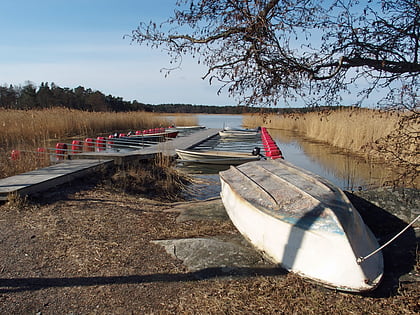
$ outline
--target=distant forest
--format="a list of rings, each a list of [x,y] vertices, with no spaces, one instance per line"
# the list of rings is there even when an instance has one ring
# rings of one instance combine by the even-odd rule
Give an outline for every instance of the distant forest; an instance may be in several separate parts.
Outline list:
[[[0,87],[0,107],[10,109],[38,109],[56,107],[62,107],[81,110],[101,112],[107,111],[116,112],[139,111],[155,112],[174,113],[222,113],[237,114],[253,112],[258,112],[260,108],[237,106],[215,106],[201,105],[179,104],[168,104],[154,105],[141,103],[137,101],[125,101],[123,98],[110,95],[105,95],[101,92],[80,86],[73,89],[60,87],[53,83],[49,84],[43,82],[38,88],[32,82],[27,82],[22,86],[4,85]]]
[[[99,112],[117,112],[140,111],[170,113],[197,113],[220,114],[236,114],[264,112],[286,112],[307,111],[307,108],[294,109],[292,108],[281,109],[275,108],[263,108],[248,106],[222,106],[179,104],[166,104],[154,105],[141,103],[137,101],[125,101],[123,98],[110,95],[106,96],[101,92],[80,86],[72,89],[66,87],[62,88],[53,83],[49,84],[44,82],[38,87],[28,81],[22,86],[4,85],[0,87],[0,108],[28,110],[29,109],[39,109],[57,107]]]

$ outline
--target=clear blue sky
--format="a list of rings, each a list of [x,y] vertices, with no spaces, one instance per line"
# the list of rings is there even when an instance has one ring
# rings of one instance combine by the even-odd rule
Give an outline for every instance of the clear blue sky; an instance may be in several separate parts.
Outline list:
[[[123,98],[128,101],[137,100],[141,102],[153,104],[170,103],[183,103],[217,105],[235,105],[235,100],[227,97],[227,93],[217,96],[217,86],[211,86],[200,77],[206,72],[192,60],[185,60],[181,70],[174,71],[166,79],[159,69],[169,66],[169,58],[162,52],[130,43],[130,39],[123,39],[124,34],[129,34],[138,26],[139,22],[153,20],[162,21],[173,12],[176,0],[0,0],[0,84],[24,85],[28,80],[39,86],[43,82],[52,82],[61,87],[75,88],[79,85]]]

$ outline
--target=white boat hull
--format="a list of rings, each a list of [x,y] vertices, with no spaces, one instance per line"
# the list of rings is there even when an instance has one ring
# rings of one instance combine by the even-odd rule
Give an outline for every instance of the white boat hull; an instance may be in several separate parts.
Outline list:
[[[222,130],[224,131],[219,131],[219,136],[221,136],[223,138],[236,138],[240,139],[247,138],[255,138],[261,134],[257,131],[244,131],[226,130]]]
[[[341,214],[335,217],[334,208],[322,203],[316,203],[315,199],[305,200],[294,200],[298,204],[292,205],[293,200],[286,201],[292,208],[298,206],[293,211],[265,209],[244,197],[244,192],[237,189],[236,185],[231,183],[228,171],[220,173],[222,187],[221,196],[227,212],[230,218],[239,231],[259,250],[272,261],[279,264],[286,269],[326,285],[340,290],[360,292],[374,289],[380,282],[383,272],[383,263],[382,254],[378,253],[362,263],[357,264],[357,258],[368,254],[379,247],[375,237],[365,225],[359,214],[351,205],[347,198],[338,188],[334,187],[333,195],[340,194],[339,199],[335,196],[337,204],[349,203],[348,212],[345,216]],[[252,164],[252,169],[256,168],[259,163],[282,163],[289,168],[293,167],[289,164],[282,161],[262,161],[245,164],[247,166]],[[302,209],[306,213],[299,217],[295,215],[300,204],[304,209],[305,204],[317,210]],[[287,199],[287,189],[281,189],[282,196]],[[245,195],[252,197],[252,191],[248,191]],[[317,191],[323,193],[321,188],[317,187]],[[342,222],[343,217],[350,222]],[[313,211],[318,212],[314,217]]]
[[[181,150],[177,149],[176,151],[178,155],[182,161],[187,161],[195,163],[213,164],[222,165],[239,165],[248,162],[255,161],[260,159],[260,157],[252,155],[251,153],[247,153],[226,151],[203,151]]]

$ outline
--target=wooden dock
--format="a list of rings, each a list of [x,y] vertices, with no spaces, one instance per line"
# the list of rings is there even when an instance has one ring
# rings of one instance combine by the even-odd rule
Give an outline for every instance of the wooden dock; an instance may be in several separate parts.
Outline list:
[[[38,193],[55,187],[62,184],[68,183],[77,178],[79,178],[96,171],[100,168],[106,167],[110,165],[120,165],[137,160],[151,159],[159,153],[163,153],[166,156],[176,157],[176,149],[188,149],[198,145],[215,136],[219,133],[217,129],[203,129],[186,136],[179,137],[147,147],[137,150],[123,153],[115,152],[88,152],[71,155],[71,160],[67,160],[55,165],[6,178],[0,180],[0,200],[9,200],[10,196],[16,194],[22,196]]]
[[[99,152],[86,152],[72,155],[72,159],[112,159],[116,165],[122,165],[122,164],[137,160],[143,160],[153,158],[157,153],[162,153],[166,156],[176,157],[176,149],[186,150],[196,146],[218,135],[218,129],[211,129],[204,129],[194,132],[187,136],[181,136],[151,146],[128,152],[109,152],[105,151]]]
[[[0,200],[8,200],[10,194],[17,194],[21,196],[37,193],[54,187],[60,185],[71,182],[73,180],[87,175],[98,170],[98,168],[102,168],[107,166],[113,164],[112,160],[70,160],[58,164],[6,178],[0,180]]]

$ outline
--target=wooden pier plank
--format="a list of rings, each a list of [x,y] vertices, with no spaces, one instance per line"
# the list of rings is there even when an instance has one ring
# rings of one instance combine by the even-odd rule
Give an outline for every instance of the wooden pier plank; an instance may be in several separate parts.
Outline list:
[[[141,149],[128,152],[108,152],[104,151],[100,152],[87,152],[76,154],[71,157],[74,159],[112,159],[117,166],[134,160],[143,160],[153,158],[157,153],[162,153],[166,156],[176,157],[176,149],[186,150],[198,145],[209,139],[218,135],[218,129],[211,128],[209,129],[203,129],[192,133],[187,136],[181,136],[147,147]]]
[[[40,169],[20,174],[6,178],[0,179],[0,200],[8,200],[9,194],[27,195],[47,190],[61,184],[67,183],[72,181],[98,169],[100,167],[106,167],[114,162],[111,160],[71,160]]]
[[[119,165],[136,160],[143,160],[153,158],[156,154],[161,153],[167,156],[176,157],[176,149],[189,149],[202,143],[205,141],[218,135],[218,129],[204,129],[192,133],[186,136],[180,136],[176,138],[134,151],[128,152],[88,152],[72,155],[71,159],[55,165],[6,178],[0,180],[0,200],[8,200],[10,194],[28,195],[40,192],[71,181],[97,169],[99,167],[111,164]]]
[[[174,139],[169,142],[169,143],[173,145],[174,148],[178,149],[185,150],[190,149],[204,142],[205,141],[218,135],[219,129],[211,128],[207,129],[200,130],[191,134],[187,136],[181,136]],[[172,150],[174,151],[167,151],[168,154],[172,154],[174,157],[176,154],[175,149]]]

